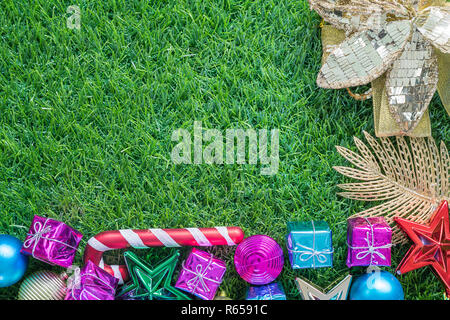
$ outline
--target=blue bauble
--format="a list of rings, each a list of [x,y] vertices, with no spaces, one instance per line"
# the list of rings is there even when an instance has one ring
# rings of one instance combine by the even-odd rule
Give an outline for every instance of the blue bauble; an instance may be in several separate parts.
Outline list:
[[[380,272],[367,273],[356,278],[353,282],[350,290],[349,297],[350,300],[404,300],[404,294],[403,289],[399,281],[391,274],[385,271],[378,271]]]
[[[28,257],[24,255],[20,252],[22,246],[22,242],[16,238],[12,236],[8,235],[0,235],[0,287],[7,287],[19,281],[23,276],[27,268],[28,264]]]

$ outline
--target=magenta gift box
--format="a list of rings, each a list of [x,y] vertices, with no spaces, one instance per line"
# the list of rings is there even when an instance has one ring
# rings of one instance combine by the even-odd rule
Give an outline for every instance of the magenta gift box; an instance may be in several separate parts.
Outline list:
[[[391,266],[391,244],[392,232],[391,228],[383,217],[373,217],[367,218],[357,217],[348,219],[348,231],[347,236],[348,246],[347,265],[348,267],[357,266],[368,266],[372,265],[381,266]]]
[[[71,276],[68,286],[68,290],[66,295],[65,300],[114,300],[115,294],[119,279],[116,278],[89,260],[79,273]]]
[[[211,300],[213,299],[226,271],[226,266],[225,262],[204,251],[193,248],[186,260],[183,263],[182,268],[175,286],[177,288],[188,292],[204,300]]]
[[[66,268],[71,266],[76,253],[77,249],[82,237],[81,233],[62,222],[56,220],[35,215],[28,233],[21,250],[21,253],[31,255],[37,259],[54,265],[58,265]]]

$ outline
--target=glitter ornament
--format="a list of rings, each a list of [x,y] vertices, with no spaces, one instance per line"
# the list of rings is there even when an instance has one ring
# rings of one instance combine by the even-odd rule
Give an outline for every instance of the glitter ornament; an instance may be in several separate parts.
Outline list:
[[[324,49],[324,53],[328,52],[317,78],[318,87],[337,89],[365,85],[372,82],[373,90],[374,106],[381,114],[375,116],[376,125],[383,134],[377,136],[393,135],[429,136],[429,121],[427,109],[435,91],[439,88],[441,99],[449,114],[448,100],[446,96],[449,86],[448,81],[442,80],[448,78],[448,67],[438,61],[438,56],[450,53],[450,7],[445,0],[418,0],[402,1],[380,0],[309,0],[310,8],[315,10],[337,32],[329,33],[334,38]],[[391,121],[397,127],[395,132],[389,128]],[[380,104],[386,104],[386,115]],[[342,42],[338,40],[337,34],[342,34]],[[384,86],[383,91],[379,90],[379,85]],[[418,134],[412,132],[417,127]],[[428,125],[422,125],[428,120]],[[384,120],[379,124],[380,118]]]
[[[368,144],[355,137],[354,141],[358,152],[337,145],[337,151],[355,167],[334,166],[333,169],[346,176],[360,181],[337,185],[344,191],[337,194],[350,199],[376,202],[380,204],[352,215],[351,218],[358,217],[371,217],[384,216],[392,228],[392,244],[407,243],[407,239],[394,222],[394,217],[401,217],[419,223],[428,223],[438,203],[450,199],[448,184],[448,173],[450,169],[450,156],[447,148],[442,140],[439,147],[433,138],[411,138],[397,137],[395,142],[388,138],[382,138],[376,139],[364,131],[364,135]]]

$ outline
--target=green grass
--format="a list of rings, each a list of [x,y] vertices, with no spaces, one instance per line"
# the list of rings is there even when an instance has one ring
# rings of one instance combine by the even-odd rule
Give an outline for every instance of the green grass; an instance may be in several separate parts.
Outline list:
[[[352,100],[344,90],[322,90],[315,85],[321,54],[319,16],[308,8],[307,1],[147,1],[125,0],[98,1],[2,0],[0,9],[0,231],[24,239],[28,227],[35,213],[64,221],[85,234],[75,263],[79,264],[87,239],[101,231],[121,228],[241,226],[247,235],[268,234],[285,247],[286,222],[290,220],[326,219],[333,231],[334,267],[314,270],[292,270],[287,259],[280,279],[290,299],[300,299],[293,279],[302,276],[324,287],[349,272],[345,264],[346,248],[346,217],[371,205],[338,197],[336,184],[346,181],[331,166],[347,164],[335,151],[335,144],[353,148],[352,136],[362,137],[362,129],[374,134],[371,100],[360,102]],[[276,176],[261,176],[258,165],[174,165],[169,157],[172,149],[171,133],[179,127],[192,131],[194,120],[202,121],[203,127],[224,130],[228,128],[280,129],[280,169]],[[408,299],[442,299],[443,287],[429,269],[421,269],[399,277]],[[228,271],[221,287],[231,298],[244,299],[247,284],[238,277],[232,263],[232,249],[221,253],[228,261]],[[438,140],[449,140],[448,118],[436,94],[430,106],[433,136]],[[66,8],[74,3],[81,8],[81,31],[66,28]],[[393,249],[393,268],[384,268],[392,273],[407,250],[405,246]],[[15,299],[19,285],[0,289],[0,299]],[[32,259],[27,274],[41,269],[63,270]],[[169,253],[162,248],[146,251],[153,263]],[[352,270],[356,274],[363,272],[363,268]]]

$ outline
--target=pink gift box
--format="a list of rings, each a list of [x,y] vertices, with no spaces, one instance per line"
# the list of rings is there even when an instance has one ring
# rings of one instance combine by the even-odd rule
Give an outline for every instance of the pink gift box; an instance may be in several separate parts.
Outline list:
[[[204,251],[193,248],[188,257],[183,263],[182,268],[175,286],[177,288],[188,292],[195,295],[200,298],[206,300],[212,300],[214,297],[226,271],[226,266],[225,262]]]
[[[357,217],[348,219],[348,232],[347,236],[348,246],[347,265],[348,267],[357,266],[368,266],[372,265],[381,266],[391,266],[391,241],[392,233],[391,228],[383,217],[373,217],[367,218]]]
[[[68,289],[66,295],[65,300],[115,300],[115,293],[119,279],[110,274],[89,260],[81,270],[76,268],[73,275],[68,279]]]
[[[49,218],[42,217],[35,215],[26,238],[21,249],[21,253],[31,255],[35,258],[53,265],[58,265],[66,268],[71,266],[76,253],[77,249],[82,237],[81,233],[62,222]]]

